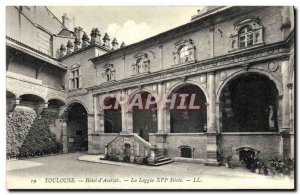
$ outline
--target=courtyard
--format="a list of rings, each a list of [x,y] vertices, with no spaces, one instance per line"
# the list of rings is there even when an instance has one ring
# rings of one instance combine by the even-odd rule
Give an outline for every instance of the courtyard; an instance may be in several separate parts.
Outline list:
[[[24,189],[149,189],[153,188],[162,189],[253,189],[292,189],[294,185],[294,180],[290,178],[265,176],[253,173],[243,168],[239,168],[229,169],[223,166],[206,166],[198,164],[175,162],[165,165],[156,167],[128,164],[112,164],[114,163],[105,164],[97,162],[89,162],[77,159],[89,156],[85,153],[70,153],[65,154],[21,160],[13,160],[7,161],[7,188],[11,189],[15,189],[19,188]]]

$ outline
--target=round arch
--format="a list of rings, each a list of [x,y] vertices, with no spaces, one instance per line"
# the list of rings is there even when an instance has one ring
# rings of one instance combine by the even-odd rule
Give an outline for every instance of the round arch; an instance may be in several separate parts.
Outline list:
[[[282,96],[283,94],[283,87],[279,79],[278,79],[273,75],[270,73],[266,71],[261,69],[256,69],[252,68],[248,70],[241,70],[234,73],[228,77],[223,82],[219,87],[216,94],[216,102],[218,102],[220,101],[220,97],[221,93],[225,86],[233,80],[237,78],[246,74],[252,74],[250,73],[258,74],[264,76],[268,78],[272,81],[273,81],[277,89],[279,96]]]
[[[109,106],[111,107],[103,110],[104,114],[104,133],[120,133],[122,130],[122,121],[121,106],[118,99],[116,97],[110,96],[111,97],[107,97],[103,100],[105,106]],[[118,105],[117,109],[116,106],[116,105]]]
[[[186,107],[182,107],[182,99],[178,96],[176,96],[176,102],[174,108],[167,109],[170,115],[170,133],[200,133],[206,131],[207,123],[207,101],[208,96],[203,89],[198,83],[189,81],[190,82],[180,82],[176,84],[170,89],[166,95],[169,97],[174,93],[179,94],[188,94],[185,99],[184,106]],[[188,107],[191,105],[192,96],[194,101],[192,104],[195,107]],[[194,97],[191,95],[196,95]],[[180,107],[177,106],[181,105]]]
[[[219,121],[219,131],[226,132],[255,132],[274,131],[278,130],[280,114],[281,113],[279,104],[280,94],[282,91],[281,85],[275,77],[261,73],[261,71],[251,69],[251,71],[244,71],[246,70],[239,71],[227,78],[218,89],[216,99],[218,103],[217,110],[217,117]]]
[[[138,90],[134,91],[128,99],[128,109],[130,109],[132,114],[132,122],[133,132],[136,133],[145,140],[149,142],[149,133],[156,133],[158,129],[157,118],[157,100],[156,98],[157,94],[150,90]],[[141,94],[142,104],[142,108],[135,106],[134,105],[131,109],[131,104],[135,95],[138,95],[136,94]],[[149,104],[148,103],[149,107],[146,107],[148,98],[149,98],[149,93],[151,96],[151,102],[155,102],[155,104]]]
[[[84,107],[88,114],[89,112],[89,111],[86,105],[84,105],[86,104],[79,100],[73,100],[69,102],[68,102],[65,107],[65,111],[69,110],[67,109],[69,108],[74,104],[78,103],[79,104],[80,104]]]
[[[73,102],[69,102],[64,113],[67,120],[67,126],[65,134],[67,135],[67,137],[65,145],[67,146],[67,152],[86,151],[88,148],[88,121],[87,119],[88,113],[84,105],[79,102],[75,101],[71,101]]]
[[[206,100],[207,102],[209,99],[209,95],[204,87],[197,82],[193,81],[187,81],[185,82],[179,82],[175,84],[168,90],[166,94],[167,96],[167,97],[173,92],[182,87],[186,85],[194,85],[200,88],[203,93],[204,93]]]
[[[156,92],[148,89],[136,89],[130,93],[128,99],[128,104],[132,101],[133,97],[137,94],[146,92],[150,94],[154,97],[156,98],[157,94]],[[157,100],[156,101],[157,103]]]
[[[29,99],[32,98],[34,98],[31,100],[35,101],[42,102],[46,103],[47,102],[45,97],[44,99],[44,97],[34,93],[22,93],[24,94],[20,94],[19,97],[21,100],[21,102],[23,98],[23,100],[26,99],[26,101],[29,97]]]

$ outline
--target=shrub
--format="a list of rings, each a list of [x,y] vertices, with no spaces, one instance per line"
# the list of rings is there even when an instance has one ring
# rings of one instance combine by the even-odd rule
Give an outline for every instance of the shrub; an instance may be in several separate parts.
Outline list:
[[[46,154],[56,153],[62,150],[62,145],[56,141],[55,136],[50,132],[49,125],[54,122],[55,118],[57,117],[57,113],[49,112],[45,110],[41,113],[40,117],[36,117],[35,111],[29,108],[23,107],[17,107],[7,118],[7,156],[10,157],[25,157],[38,156]]]
[[[275,175],[283,174],[284,175],[290,175],[291,171],[295,170],[294,169],[294,159],[288,158],[282,158],[276,157],[270,160],[269,161],[270,165],[269,166],[270,171]]]
[[[8,112],[6,118],[7,138],[7,142],[6,147],[7,157],[15,157],[19,156],[19,151],[30,129],[33,122],[36,117],[36,115],[34,110],[26,107],[16,107],[14,111],[9,113]]]

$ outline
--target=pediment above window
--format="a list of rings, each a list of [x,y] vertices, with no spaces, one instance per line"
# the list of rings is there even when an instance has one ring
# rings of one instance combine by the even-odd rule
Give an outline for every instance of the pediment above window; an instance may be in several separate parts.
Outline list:
[[[71,69],[76,69],[80,67],[80,64],[76,63],[77,64],[73,64],[70,68]]]
[[[139,53],[134,56],[134,61],[132,65],[132,74],[134,75],[142,73],[149,73],[150,71],[150,62],[149,55],[146,53]]]
[[[195,61],[195,50],[196,48],[192,39],[183,39],[185,40],[180,40],[174,43],[175,49],[172,53],[173,55],[173,64],[175,65],[182,64],[190,62]]]
[[[106,64],[103,66],[103,70],[104,70],[102,74],[102,77],[106,79],[106,81],[111,81],[116,80],[116,74],[115,76],[116,70],[115,72],[114,65],[112,64]]]
[[[261,24],[260,19],[257,17],[243,17],[238,20],[233,24],[234,28],[234,32],[230,35],[231,41],[231,47],[230,51],[232,51],[240,49],[244,49],[249,47],[256,46],[263,44],[264,44],[264,28]]]

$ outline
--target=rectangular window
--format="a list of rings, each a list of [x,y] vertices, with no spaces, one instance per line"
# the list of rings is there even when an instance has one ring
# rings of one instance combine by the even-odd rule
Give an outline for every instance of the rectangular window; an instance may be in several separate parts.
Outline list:
[[[76,89],[81,88],[81,76],[79,68],[71,70],[70,77],[70,88],[72,89]]]

